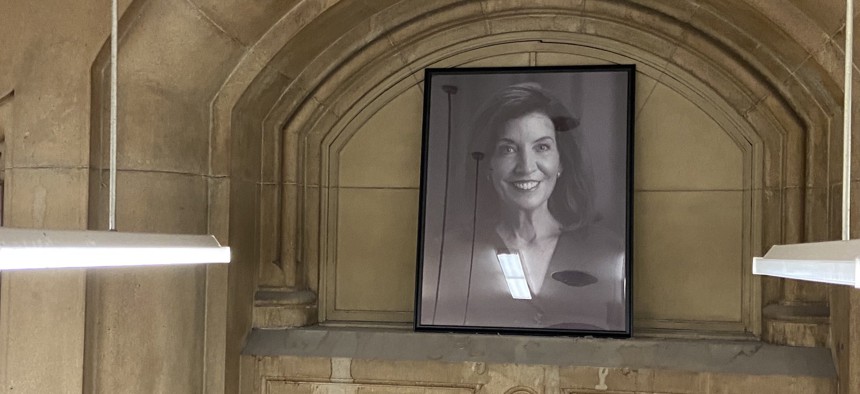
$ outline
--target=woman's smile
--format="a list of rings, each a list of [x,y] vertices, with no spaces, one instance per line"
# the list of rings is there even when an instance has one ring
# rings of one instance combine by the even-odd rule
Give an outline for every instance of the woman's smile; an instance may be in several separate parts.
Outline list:
[[[536,181],[513,181],[515,182],[510,182],[518,189],[524,191],[531,191],[535,190],[540,182]]]

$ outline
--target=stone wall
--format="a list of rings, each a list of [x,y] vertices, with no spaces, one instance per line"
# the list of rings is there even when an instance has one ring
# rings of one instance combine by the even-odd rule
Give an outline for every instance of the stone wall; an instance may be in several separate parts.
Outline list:
[[[721,191],[720,176],[734,173],[728,192],[738,193],[725,247],[717,248],[739,273],[747,272],[749,256],[761,254],[770,244],[832,239],[837,229],[841,108],[842,2],[664,1],[380,1],[324,0],[247,2],[136,0],[121,3],[118,229],[125,231],[212,233],[235,249],[231,267],[2,274],[0,292],[0,383],[4,392],[238,392],[240,385],[240,352],[252,327],[282,327],[353,318],[337,315],[331,295],[338,269],[365,262],[332,259],[334,249],[348,247],[349,227],[332,225],[350,205],[346,195],[358,186],[378,189],[415,188],[415,162],[403,162],[403,184],[364,183],[346,170],[354,165],[373,166],[372,151],[357,149],[363,138],[384,138],[370,118],[388,105],[412,108],[382,117],[387,123],[416,121],[417,103],[398,94],[418,89],[425,66],[533,64],[553,52],[561,63],[574,61],[635,62],[652,81],[638,88],[656,94],[651,116],[642,111],[642,159],[673,147],[685,128],[662,134],[671,104],[699,107],[703,117],[675,123],[697,125],[712,120],[711,135],[727,140],[740,158],[691,172],[684,185],[667,185],[658,161],[637,163],[655,170],[637,183],[681,193]],[[6,141],[4,223],[13,227],[104,229],[104,135],[108,4],[87,0],[70,4],[54,1],[6,3],[0,13],[0,98],[0,124]],[[854,290],[743,276],[725,288],[742,303],[726,310],[738,318],[722,325],[683,316],[711,305],[706,301],[668,314],[685,318],[645,320],[639,328],[743,333],[760,336],[762,306],[831,306],[830,326],[811,323],[817,334],[832,327],[830,339],[813,336],[811,345],[830,344],[839,368],[841,392],[860,392],[860,345],[855,312],[860,302]],[[362,302],[376,307],[359,321],[408,321],[409,311],[376,303],[388,294],[368,292]],[[637,293],[642,316],[661,317],[664,294]],[[640,248],[636,258],[653,263],[682,260]],[[408,244],[384,264],[413,264]],[[394,136],[415,149],[417,127]],[[676,209],[684,204],[650,202],[651,210]],[[717,204],[696,213],[718,215],[727,209]],[[779,315],[768,323],[793,328]],[[683,243],[692,248],[703,242],[704,235]],[[639,230],[643,240],[659,222]],[[404,199],[402,216],[415,215]],[[650,206],[642,189],[638,207]],[[402,231],[392,223],[385,234]],[[681,220],[683,211],[668,217]]]
[[[254,376],[243,380],[241,392],[280,393],[563,393],[667,394],[672,393],[836,393],[836,387],[827,349],[777,346],[751,342],[703,341],[677,341],[661,339],[633,339],[625,341],[587,338],[554,338],[449,334],[427,334],[390,330],[369,331],[356,329],[327,330],[311,329],[268,330],[253,336],[246,347],[246,353],[256,355],[243,357],[243,376]]]

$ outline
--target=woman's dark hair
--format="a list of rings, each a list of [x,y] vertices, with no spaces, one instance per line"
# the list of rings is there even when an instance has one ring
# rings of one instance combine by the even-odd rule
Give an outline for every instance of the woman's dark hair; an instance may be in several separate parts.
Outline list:
[[[506,87],[495,94],[484,104],[475,121],[470,148],[471,156],[491,157],[496,143],[507,122],[532,113],[540,113],[547,116],[553,122],[561,165],[563,170],[548,200],[548,207],[552,215],[563,225],[564,229],[571,230],[590,223],[592,219],[593,176],[590,164],[581,149],[581,133],[575,130],[580,123],[560,101],[549,92],[536,83],[523,83]],[[482,190],[492,190],[492,185],[485,181]],[[482,179],[488,178],[483,174],[477,174]]]

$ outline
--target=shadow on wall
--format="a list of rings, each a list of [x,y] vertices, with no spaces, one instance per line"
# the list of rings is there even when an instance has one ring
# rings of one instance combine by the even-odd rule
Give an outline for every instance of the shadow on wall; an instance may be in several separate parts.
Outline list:
[[[0,97],[0,226],[3,226],[4,198],[4,189],[6,165],[7,157],[5,153],[6,143],[5,138],[7,133],[6,132],[11,126],[11,102],[14,95],[14,91],[12,91],[7,94]]]

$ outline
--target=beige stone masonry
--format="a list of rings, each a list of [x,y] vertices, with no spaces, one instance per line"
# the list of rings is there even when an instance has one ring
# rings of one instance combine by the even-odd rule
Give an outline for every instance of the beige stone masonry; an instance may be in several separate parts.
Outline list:
[[[464,1],[360,0],[214,1],[120,0],[120,226],[122,230],[196,233],[212,232],[235,249],[230,267],[148,271],[3,273],[0,282],[0,392],[171,392],[456,392],[531,393],[801,392],[860,393],[860,297],[855,290],[748,276],[747,262],[773,244],[839,238],[843,1],[690,0]],[[641,74],[638,89],[637,187],[639,239],[653,239],[635,251],[645,277],[664,271],[685,275],[732,266],[717,285],[720,298],[711,302],[693,290],[671,295],[641,288],[637,298],[640,323],[654,335],[703,334],[708,328],[785,343],[830,345],[839,378],[670,368],[518,363],[515,351],[506,360],[453,362],[318,356],[239,355],[252,326],[295,326],[330,319],[408,322],[415,248],[408,240],[417,211],[408,204],[417,197],[416,152],[421,126],[384,127],[419,122],[423,67],[566,64],[636,63]],[[12,226],[77,229],[105,227],[106,44],[109,16],[107,1],[4,2],[0,12],[0,95],[15,91],[11,104],[0,104],[0,134],[5,135],[5,219]],[[828,324],[761,318],[764,306],[822,306],[830,302]],[[686,237],[679,251],[709,246],[707,256],[691,260],[653,248],[679,232]],[[313,295],[294,303],[254,297],[268,291]],[[372,230],[359,233],[355,222],[394,207]],[[712,240],[694,220],[709,218],[719,230]],[[384,251],[365,248],[393,240],[401,246]],[[372,146],[385,143],[393,154],[383,157]],[[376,279],[397,284],[378,291]],[[856,180],[860,180],[860,160],[854,160]],[[375,275],[372,265],[391,276]]]
[[[822,349],[807,349],[738,342],[714,342],[706,344],[687,341],[657,340],[639,340],[615,341],[585,338],[516,337],[382,331],[300,329],[289,331],[272,330],[253,332],[243,358],[253,372],[247,376],[255,387],[253,392],[266,393],[320,392],[443,393],[652,393],[656,394],[763,393],[836,393],[833,367],[828,353]]]

